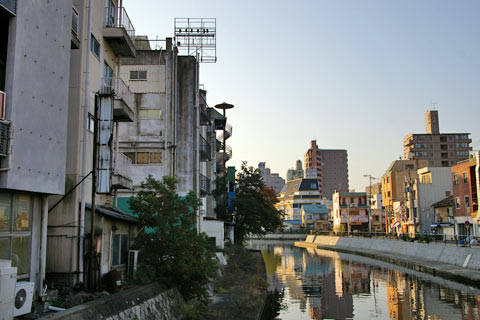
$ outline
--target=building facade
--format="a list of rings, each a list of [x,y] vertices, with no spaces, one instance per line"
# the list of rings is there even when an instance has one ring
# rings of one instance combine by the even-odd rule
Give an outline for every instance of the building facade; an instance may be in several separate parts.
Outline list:
[[[301,223],[301,214],[302,206],[307,205],[320,204],[321,202],[320,196],[318,188],[318,183],[316,179],[307,179],[302,178],[293,180],[287,182],[281,191],[278,198],[279,202],[275,206],[277,210],[281,210],[285,213],[284,220],[295,220]]]
[[[304,173],[302,164],[301,160],[297,160],[295,169],[288,169],[287,172],[286,177],[287,175],[287,181],[303,178],[304,178]]]
[[[328,199],[332,199],[332,194],[336,191],[349,191],[348,172],[348,156],[346,150],[336,149],[319,149],[315,140],[310,141],[310,147],[305,154],[304,158],[305,160],[305,167],[308,169],[317,169],[317,176],[319,183],[320,193],[322,197],[327,197]]]
[[[278,173],[271,173],[271,172],[270,168],[267,168],[265,162],[259,162],[258,167],[259,170],[262,176],[262,178],[265,184],[269,187],[273,189],[278,196],[279,194],[285,184],[285,180],[284,179],[280,177]]]
[[[404,150],[404,155],[405,159],[418,159],[427,160],[430,167],[450,167],[454,165],[458,162],[469,158],[469,153],[472,149],[470,146],[471,140],[468,133],[440,133],[438,110],[428,110],[425,115],[425,121],[426,133],[422,134],[409,134],[405,136],[403,144]]]
[[[369,232],[369,222],[367,198],[367,194],[363,192],[336,192],[332,195],[333,225],[333,230],[336,232]]]

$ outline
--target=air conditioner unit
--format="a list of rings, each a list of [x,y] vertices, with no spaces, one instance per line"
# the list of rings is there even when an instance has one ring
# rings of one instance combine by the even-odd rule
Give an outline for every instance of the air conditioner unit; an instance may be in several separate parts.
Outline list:
[[[137,269],[138,261],[138,256],[139,250],[129,250],[128,269],[128,275],[131,277],[133,277]]]
[[[32,307],[33,295],[35,283],[33,282],[17,282],[15,289],[14,304],[14,317],[26,314],[31,312]]]
[[[17,267],[11,267],[11,260],[0,260],[0,319],[12,319],[14,312],[14,298],[15,286],[17,278]]]
[[[4,120],[5,118],[5,111],[6,97],[6,93],[2,91],[0,91],[0,120]]]

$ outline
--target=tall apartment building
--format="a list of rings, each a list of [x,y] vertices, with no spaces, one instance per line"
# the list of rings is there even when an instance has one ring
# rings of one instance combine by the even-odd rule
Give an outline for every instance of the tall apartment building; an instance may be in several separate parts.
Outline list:
[[[296,163],[296,167],[294,168],[288,169],[287,172],[286,177],[287,175],[287,181],[289,181],[297,179],[304,178],[304,173],[302,164],[301,160],[297,160]]]
[[[310,142],[310,147],[305,154],[304,158],[305,160],[305,167],[308,169],[313,168],[317,170],[317,174],[321,196],[332,200],[332,194],[336,191],[348,191],[349,187],[348,178],[348,158],[347,151],[342,149],[319,149],[315,139]]]
[[[11,260],[12,266],[17,268],[17,280],[34,282],[34,296],[42,295],[45,275],[46,255],[46,240],[49,200],[52,195],[63,195],[65,191],[67,137],[68,93],[70,70],[70,59],[75,50],[76,42],[72,33],[72,1],[65,0],[39,1],[10,1],[0,0],[0,182],[0,259]],[[15,287],[10,293],[13,300]]]
[[[428,166],[435,167],[450,167],[454,165],[458,162],[469,158],[470,144],[472,141],[469,137],[470,133],[440,133],[438,110],[428,110],[425,115],[425,121],[426,133],[422,134],[409,134],[405,136],[403,144],[404,148],[404,155],[405,159],[417,159],[428,160]]]
[[[280,177],[278,173],[271,173],[271,169],[266,167],[266,166],[265,162],[261,162],[258,164],[258,168],[262,176],[262,178],[265,184],[273,189],[278,196],[285,183],[284,179]]]

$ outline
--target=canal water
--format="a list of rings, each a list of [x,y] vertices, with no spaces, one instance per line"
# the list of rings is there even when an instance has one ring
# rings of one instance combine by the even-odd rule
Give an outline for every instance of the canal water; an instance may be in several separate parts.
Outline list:
[[[289,243],[250,242],[250,247],[262,250],[267,272],[270,292],[264,319],[282,319],[286,320],[313,319],[480,319],[479,305],[480,301],[480,290],[467,286],[372,259],[325,250],[298,248]]]

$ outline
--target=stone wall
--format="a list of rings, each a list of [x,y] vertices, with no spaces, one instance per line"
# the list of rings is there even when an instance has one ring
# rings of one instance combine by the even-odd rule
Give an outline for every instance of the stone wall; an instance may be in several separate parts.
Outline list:
[[[100,319],[105,320],[150,319],[171,320],[180,319],[180,312],[183,300],[177,289],[166,289],[157,283],[130,289],[83,304],[61,312],[44,317],[41,319],[53,319],[58,320],[62,319],[77,320],[85,319],[92,320]]]

